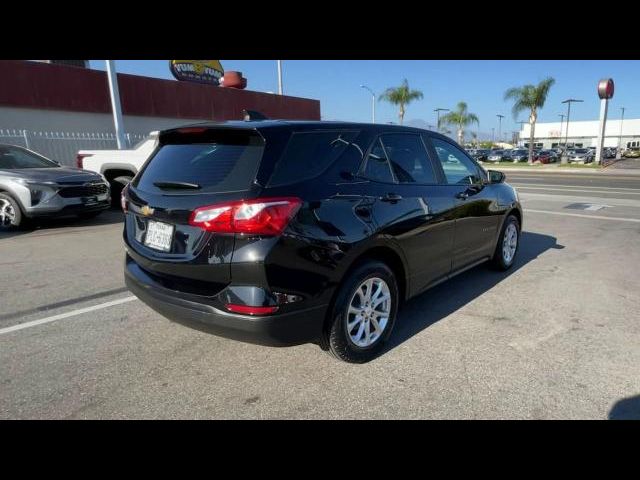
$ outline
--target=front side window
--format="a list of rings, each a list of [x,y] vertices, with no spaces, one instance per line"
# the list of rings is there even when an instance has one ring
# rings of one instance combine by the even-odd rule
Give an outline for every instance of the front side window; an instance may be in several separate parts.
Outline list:
[[[476,166],[461,150],[450,143],[436,138],[432,138],[432,142],[442,166],[448,184],[474,184],[481,183],[482,179]]]
[[[400,183],[407,183],[430,184],[437,183],[433,169],[422,140],[419,135],[409,134],[384,134],[380,139],[396,179]]]

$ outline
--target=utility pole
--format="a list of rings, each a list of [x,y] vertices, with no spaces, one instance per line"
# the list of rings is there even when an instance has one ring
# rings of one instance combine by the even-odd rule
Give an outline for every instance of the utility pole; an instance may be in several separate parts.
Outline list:
[[[492,143],[495,143],[495,127],[492,127]]]
[[[559,140],[558,144],[562,143],[561,142],[562,136],[562,129],[564,121],[565,115],[563,114],[559,114],[557,115],[561,118],[560,131],[559,129],[560,134],[559,136]]]
[[[282,72],[282,62],[281,60],[277,60],[278,80],[278,93],[279,95],[283,95],[283,91]]]
[[[437,124],[438,132],[440,129],[440,112],[443,111],[449,111],[449,109],[441,108],[437,108],[433,111],[437,113]]]
[[[504,118],[504,115],[499,114],[495,115],[498,117],[499,121],[498,134],[498,138],[501,138],[501,126],[502,118]]]
[[[567,99],[561,103],[567,103],[568,106],[567,115],[565,142],[564,152],[561,158],[561,163],[567,163],[567,159],[566,152],[568,148],[568,135],[569,131],[570,113],[571,103],[580,103],[584,100],[572,99]]]
[[[360,87],[365,89],[369,91],[371,93],[372,97],[372,123],[374,124],[376,123],[375,112],[375,104],[376,96],[372,89],[365,85],[360,85]]]
[[[107,72],[109,89],[116,136],[118,149],[123,149],[127,147],[123,124],[121,108],[115,64],[113,60],[105,60]]]

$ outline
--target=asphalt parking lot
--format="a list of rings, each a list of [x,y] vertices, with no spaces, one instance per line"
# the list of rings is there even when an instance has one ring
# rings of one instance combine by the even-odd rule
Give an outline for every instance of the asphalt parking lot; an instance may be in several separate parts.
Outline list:
[[[32,231],[0,234],[0,262],[4,278],[0,286],[0,418],[186,418],[439,419],[577,419],[640,418],[640,176],[507,172],[507,181],[517,187],[525,210],[524,229],[519,256],[511,272],[497,273],[482,265],[425,293],[404,306],[387,352],[368,365],[341,364],[313,344],[287,348],[262,347],[223,339],[170,323],[134,298],[124,289],[121,213],[112,210],[92,221],[49,222]]]

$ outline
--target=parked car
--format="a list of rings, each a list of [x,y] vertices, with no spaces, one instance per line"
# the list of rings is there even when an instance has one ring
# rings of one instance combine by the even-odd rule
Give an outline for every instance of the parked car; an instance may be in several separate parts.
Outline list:
[[[554,163],[558,161],[558,156],[554,150],[541,150],[535,157],[535,161],[539,161],[540,163],[545,164]]]
[[[94,216],[110,206],[110,191],[107,181],[102,175],[84,170],[62,166],[57,162],[28,149],[14,145],[0,144],[0,228],[18,228],[27,220],[42,217],[59,217],[73,215],[84,217]]]
[[[589,163],[593,161],[595,157],[595,153],[591,150],[586,148],[576,148],[578,149],[571,150],[569,154],[568,159],[569,163]]]
[[[77,153],[77,167],[98,173],[103,174],[109,183],[114,201],[117,206],[122,188],[130,181],[153,152],[157,145],[157,139],[158,131],[150,133],[149,137],[136,144],[133,149],[113,150],[82,150]]]
[[[524,149],[514,149],[512,153],[510,158],[514,163],[523,162],[527,162],[528,160],[528,154],[529,154],[528,150]]]
[[[504,157],[504,151],[502,150],[491,150],[487,156],[487,161],[496,163],[502,161]]]
[[[250,121],[205,124],[160,132],[158,149],[123,192],[121,201],[125,215],[124,239],[126,248],[125,281],[131,292],[168,319],[223,336],[261,344],[282,346],[315,341],[346,362],[365,362],[377,355],[393,331],[399,303],[485,260],[502,270],[512,267],[517,252],[523,213],[515,189],[504,182],[504,173],[484,170],[458,144],[444,135],[411,127],[334,122]]]
[[[477,149],[471,156],[477,161],[482,162],[487,161],[488,155],[490,151],[491,150],[485,149]]]
[[[633,148],[631,149],[627,149],[624,153],[624,157],[627,158],[639,158],[640,156],[640,149],[638,148]]]

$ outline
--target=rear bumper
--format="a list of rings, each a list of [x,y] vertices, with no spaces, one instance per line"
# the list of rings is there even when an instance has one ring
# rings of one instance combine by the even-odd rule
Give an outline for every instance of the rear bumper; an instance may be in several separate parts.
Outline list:
[[[141,268],[133,261],[125,261],[125,282],[130,291],[146,304],[156,311],[170,320],[198,330],[224,337],[245,342],[270,346],[289,346],[312,342],[320,338],[327,308],[327,305],[264,316],[252,316],[229,313],[206,303],[195,302],[193,297],[187,298],[179,293],[163,287],[156,282]]]

